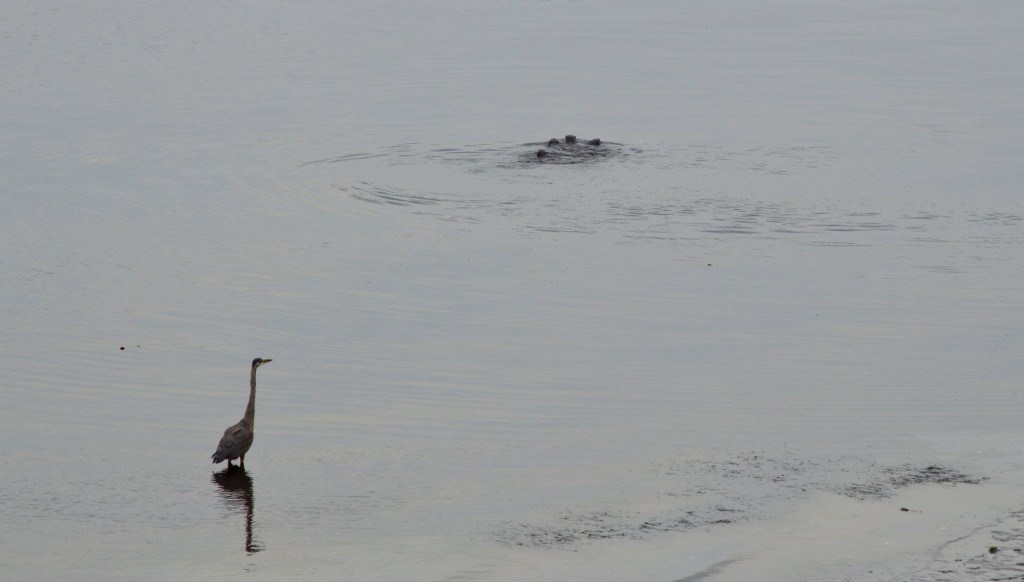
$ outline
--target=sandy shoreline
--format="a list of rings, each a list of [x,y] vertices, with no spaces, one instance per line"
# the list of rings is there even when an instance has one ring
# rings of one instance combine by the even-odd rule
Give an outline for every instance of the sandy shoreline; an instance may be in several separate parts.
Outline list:
[[[1024,571],[1014,563],[1024,548],[1024,537],[1005,537],[999,532],[1022,525],[1021,513],[1006,510],[1014,505],[1014,495],[1020,488],[1005,485],[983,484],[974,486],[919,485],[884,500],[857,500],[842,496],[822,494],[784,520],[750,526],[732,534],[742,540],[736,556],[705,571],[689,575],[679,580],[858,580],[862,581],[986,579],[1009,568],[1018,573]],[[995,555],[988,552],[993,545],[1000,548]]]
[[[911,483],[874,496],[858,496],[836,490],[831,483],[787,504],[776,497],[761,501],[778,505],[767,513],[729,523],[702,523],[693,528],[650,536],[611,535],[613,518],[607,513],[603,530],[594,530],[593,537],[609,533],[605,539],[586,539],[576,524],[578,538],[571,541],[569,532],[544,532],[548,545],[533,543],[531,564],[516,572],[504,572],[496,579],[509,580],[525,575],[537,580],[671,580],[675,582],[762,580],[810,581],[831,580],[872,581],[981,580],[1024,574],[1024,509],[1019,498],[1021,471],[1014,471],[972,482],[948,483]],[[818,481],[821,474],[812,476],[806,483]]]

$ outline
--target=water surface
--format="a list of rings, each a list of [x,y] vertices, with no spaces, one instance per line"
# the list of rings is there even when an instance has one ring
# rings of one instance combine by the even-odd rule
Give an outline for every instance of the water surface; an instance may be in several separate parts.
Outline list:
[[[0,514],[5,572],[18,579],[719,580],[742,579],[748,568],[785,579],[847,577],[887,580],[929,575],[937,547],[1021,509],[1011,492],[1024,481],[1019,429],[1024,238],[1020,60],[1024,9],[1009,1],[984,4],[784,2],[774,4],[513,2],[503,4],[270,2],[9,4],[0,37],[6,60],[2,94],[0,311],[4,327]],[[794,529],[868,523],[886,508],[914,502],[905,541],[881,552],[870,529],[825,530],[818,538],[845,540],[798,570],[783,549]],[[256,439],[245,472],[224,473],[207,462],[221,432],[244,412],[248,361],[257,356],[275,359],[260,371]],[[537,145],[568,133],[605,140],[609,155],[572,164],[536,163]]]

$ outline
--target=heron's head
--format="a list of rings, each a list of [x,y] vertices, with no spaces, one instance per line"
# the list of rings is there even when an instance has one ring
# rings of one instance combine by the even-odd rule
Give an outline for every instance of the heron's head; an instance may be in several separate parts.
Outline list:
[[[252,361],[252,367],[253,369],[257,368],[262,365],[268,363],[272,361],[272,359],[268,359],[256,358]]]

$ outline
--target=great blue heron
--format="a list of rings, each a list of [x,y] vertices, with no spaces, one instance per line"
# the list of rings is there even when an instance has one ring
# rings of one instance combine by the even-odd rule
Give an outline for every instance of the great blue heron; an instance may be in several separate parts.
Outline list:
[[[273,360],[257,358],[252,361],[249,400],[243,419],[234,425],[226,429],[212,458],[214,465],[227,459],[229,469],[234,458],[240,459],[240,466],[244,467],[244,458],[252,444],[254,436],[255,393],[256,389],[256,372],[258,367]]]

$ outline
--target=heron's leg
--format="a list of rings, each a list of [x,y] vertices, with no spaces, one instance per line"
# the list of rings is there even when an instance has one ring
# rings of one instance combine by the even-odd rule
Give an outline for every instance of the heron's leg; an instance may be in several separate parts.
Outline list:
[[[243,468],[244,468],[244,452],[240,457],[240,462],[239,466]]]

